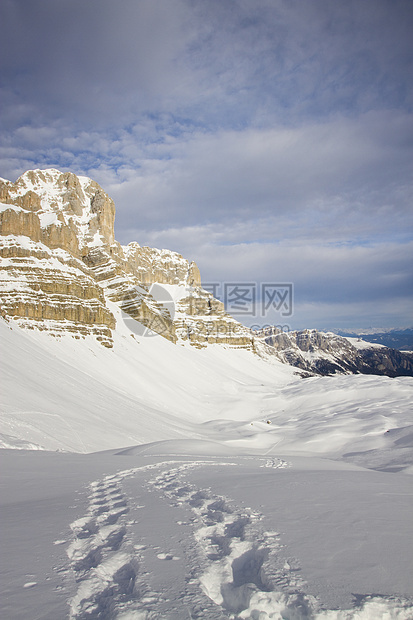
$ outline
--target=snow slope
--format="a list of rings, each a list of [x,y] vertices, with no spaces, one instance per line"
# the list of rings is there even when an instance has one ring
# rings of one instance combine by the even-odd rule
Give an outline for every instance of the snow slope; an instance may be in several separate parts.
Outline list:
[[[173,344],[160,337],[133,338],[119,317],[112,350],[105,349],[92,338],[81,340],[25,330],[0,321],[2,361],[1,402],[3,445],[20,449],[3,449],[0,505],[2,529],[1,617],[10,620],[25,618],[49,620],[143,620],[220,619],[407,620],[413,618],[412,521],[412,379],[354,375],[300,379],[292,368],[273,360],[266,361],[245,350],[212,345],[203,350]]]
[[[113,350],[107,350],[91,338],[77,341],[68,335],[56,338],[47,333],[23,330],[1,321],[0,330],[2,357],[2,429],[5,447],[22,447],[28,442],[44,449],[89,452],[171,439],[206,439],[242,452],[321,454],[335,458],[368,451],[375,468],[381,454],[384,467],[392,450],[392,467],[412,465],[413,459],[402,437],[410,432],[413,379],[408,377],[394,378],[358,375],[299,379],[292,368],[271,358],[267,362],[247,350],[214,345],[201,350],[188,346],[175,345],[158,336],[146,337],[133,336],[119,317],[119,310],[112,304],[111,308],[118,317]]]
[[[279,362],[267,363],[248,351],[231,349],[218,345],[199,350],[192,347],[175,345],[160,336],[146,337],[133,336],[122,320],[118,320],[113,349],[109,352],[92,338],[76,341],[69,335],[56,338],[46,333],[22,330],[0,321],[0,332],[2,355],[2,396],[3,432],[17,440],[29,440],[46,449],[59,449],[87,452],[180,437],[199,437],[205,433],[200,424],[215,417],[243,419],[260,415],[261,403],[255,392],[263,385],[285,385],[294,378],[293,370]],[[119,319],[119,309],[112,303],[111,308]]]

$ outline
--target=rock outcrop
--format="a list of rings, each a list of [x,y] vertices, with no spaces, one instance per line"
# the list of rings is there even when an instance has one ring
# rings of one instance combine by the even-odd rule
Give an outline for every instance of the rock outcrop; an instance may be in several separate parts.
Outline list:
[[[114,316],[107,307],[102,289],[95,282],[92,275],[82,262],[60,248],[53,250],[41,242],[36,242],[23,235],[8,235],[1,238],[0,249],[1,268],[0,275],[0,292],[2,312],[2,317],[17,320],[21,326],[51,331],[57,335],[69,332],[76,336],[93,335],[106,346],[112,346],[112,330],[115,326]]]
[[[253,349],[253,337],[249,330],[226,314],[223,304],[202,288],[198,266],[174,252],[145,247],[134,242],[122,247],[114,238],[115,207],[113,202],[100,186],[89,178],[50,169],[28,171],[14,183],[0,179],[0,244],[1,270],[0,291],[3,317],[18,321],[20,325],[48,330],[55,334],[69,332],[77,336],[93,335],[106,346],[112,346],[111,334],[116,322],[107,302],[114,302],[130,317],[139,324],[143,333],[155,332],[174,342],[187,340],[192,346],[202,347],[209,343],[221,343]]]
[[[1,235],[24,235],[35,241],[40,241],[52,249],[61,248],[80,260],[87,252],[87,248],[94,244],[109,245],[114,242],[114,226],[115,208],[113,202],[97,183],[86,177],[78,177],[71,173],[62,173],[55,169],[27,171],[14,184],[8,181],[0,180],[0,201],[5,204],[21,207],[13,212],[3,211],[1,222]]]
[[[282,361],[308,373],[323,375],[329,375],[339,373],[354,373],[384,375],[391,377],[400,376],[413,376],[413,354],[405,353],[379,345],[375,345],[358,339],[342,337],[330,332],[324,333],[314,329],[298,331],[284,332],[274,327],[255,332],[257,341],[270,347],[272,354]]]

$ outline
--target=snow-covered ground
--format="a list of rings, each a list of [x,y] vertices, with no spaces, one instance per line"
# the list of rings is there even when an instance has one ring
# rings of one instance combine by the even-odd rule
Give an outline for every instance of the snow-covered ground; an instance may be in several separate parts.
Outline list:
[[[1,386],[3,447],[1,457],[1,617],[5,619],[94,620],[268,619],[413,619],[412,456],[413,431],[411,410],[413,379],[349,375],[300,379],[291,368],[273,360],[265,361],[246,351],[213,346],[201,350],[173,344],[159,337],[138,338],[119,322],[113,351],[106,349],[91,339],[79,340],[20,329],[0,321],[2,361]]]

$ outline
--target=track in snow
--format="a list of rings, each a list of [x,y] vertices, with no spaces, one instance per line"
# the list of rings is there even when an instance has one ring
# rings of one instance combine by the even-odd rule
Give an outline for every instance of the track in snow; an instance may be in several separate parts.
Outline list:
[[[87,514],[70,525],[75,538],[66,551],[77,583],[77,591],[70,603],[70,617],[82,620],[88,618],[109,618],[113,616],[117,603],[124,598],[132,596],[139,565],[136,558],[125,548],[125,536],[126,532],[125,517],[128,511],[127,502],[121,490],[120,484],[123,475],[107,476],[107,477],[90,485],[89,505]]]
[[[228,620],[275,620],[334,620],[381,617],[400,620],[410,620],[408,602],[383,600],[379,597],[368,597],[357,609],[343,611],[320,610],[317,600],[305,592],[305,584],[299,575],[299,566],[296,560],[283,558],[278,533],[263,530],[261,523],[262,515],[250,508],[239,508],[228,498],[214,493],[210,488],[202,489],[191,483],[188,474],[196,468],[208,466],[236,466],[236,463],[205,461],[169,461],[123,471],[94,482],[90,486],[88,510],[85,515],[71,524],[73,539],[67,550],[77,589],[70,602],[70,620]],[[179,543],[184,555],[181,587],[156,588],[145,558],[148,546],[134,541],[133,521],[128,515],[134,500],[126,497],[121,485],[124,479],[137,477],[140,488],[167,501],[171,507],[186,511],[187,520],[175,522],[183,533]],[[180,560],[174,554],[151,545],[158,560]],[[288,467],[284,461],[273,458],[262,460],[261,467]]]
[[[193,609],[190,618],[259,618],[271,617],[266,614],[265,609],[271,607],[272,613],[283,612],[285,618],[309,618],[315,605],[315,599],[302,593],[304,584],[299,576],[297,563],[293,560],[287,562],[279,557],[280,546],[277,532],[263,532],[259,525],[262,515],[249,508],[240,508],[227,498],[215,494],[209,489],[200,489],[184,480],[188,470],[200,464],[188,463],[160,473],[149,483],[165,495],[174,505],[188,505],[194,514],[194,538],[196,542],[196,555],[193,559],[193,581],[215,605],[213,609],[217,616],[206,616],[204,610]],[[262,466],[285,467],[285,462],[275,459],[267,462]],[[215,465],[235,465],[230,463],[215,463]]]

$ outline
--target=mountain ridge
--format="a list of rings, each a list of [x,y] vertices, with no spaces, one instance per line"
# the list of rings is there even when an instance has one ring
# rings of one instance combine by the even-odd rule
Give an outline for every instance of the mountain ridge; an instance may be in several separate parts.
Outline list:
[[[406,328],[400,328],[378,329],[364,330],[362,329],[353,331],[349,330],[337,330],[334,332],[345,337],[356,337],[370,343],[380,344],[390,348],[397,349],[401,351],[413,351],[413,327],[408,327]]]
[[[214,344],[246,349],[265,359],[275,358],[294,367],[303,375],[324,375],[341,373],[384,374],[388,376],[413,375],[413,357],[388,348],[379,350],[376,345],[315,330],[281,332],[274,327],[253,331],[237,321],[225,311],[224,304],[203,288],[198,266],[174,251],[140,246],[136,241],[123,246],[116,241],[114,231],[115,205],[105,191],[92,179],[52,168],[27,171],[14,183],[0,178],[0,243],[1,277],[0,281],[1,315],[6,321],[13,321],[21,327],[46,331],[56,336],[69,333],[75,338],[93,337],[107,348],[113,348],[113,331],[117,329],[119,314],[110,309],[112,303],[122,311],[121,315],[131,329],[131,335],[160,335],[174,343],[202,348]]]
[[[255,336],[271,348],[280,360],[304,371],[325,376],[338,373],[367,374],[377,374],[392,377],[413,375],[413,354],[405,353],[374,343],[365,342],[360,338],[343,337],[331,332],[321,332],[314,329],[286,332],[274,327],[257,331]]]
[[[195,346],[203,346],[212,342],[224,342],[232,346],[252,347],[252,337],[248,330],[225,312],[224,305],[202,288],[198,267],[175,252],[144,247],[135,242],[122,247],[114,238],[115,205],[110,198],[98,184],[86,177],[78,177],[70,172],[62,173],[55,169],[27,171],[14,184],[4,180],[0,182],[2,248],[3,268],[8,274],[2,281],[3,316],[16,317],[23,326],[43,329],[59,333],[58,321],[70,321],[71,325],[61,325],[62,329],[69,329],[80,337],[87,333],[94,335],[106,346],[112,346],[109,330],[114,329],[115,323],[105,300],[114,301],[129,315],[148,329],[156,332],[173,341],[186,341]],[[181,287],[179,300],[174,309],[174,315],[151,294],[150,288],[154,283]],[[22,281],[27,284],[19,299],[15,294]],[[65,275],[69,269],[73,287]],[[82,312],[79,308],[89,306],[89,313]],[[48,274],[49,286],[45,280],[44,273]]]

